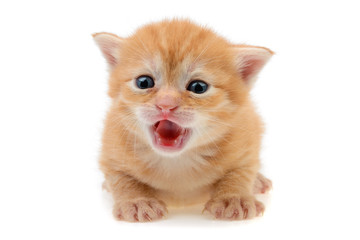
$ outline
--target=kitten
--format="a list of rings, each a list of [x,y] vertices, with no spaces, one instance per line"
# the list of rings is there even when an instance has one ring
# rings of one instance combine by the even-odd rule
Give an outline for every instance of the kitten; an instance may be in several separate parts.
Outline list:
[[[108,63],[110,69],[109,92],[112,102],[105,124],[100,165],[105,177],[105,186],[112,194],[114,201],[113,213],[116,218],[129,221],[149,221],[161,218],[167,213],[166,205],[182,205],[206,202],[204,209],[219,219],[239,220],[252,218],[262,213],[264,209],[263,204],[255,199],[254,194],[267,191],[271,187],[271,182],[258,173],[259,167],[259,154],[262,129],[262,123],[251,102],[249,92],[259,72],[273,54],[272,50],[262,47],[232,44],[209,29],[198,26],[186,20],[168,20],[143,26],[128,38],[122,38],[110,33],[97,33],[93,36]]]

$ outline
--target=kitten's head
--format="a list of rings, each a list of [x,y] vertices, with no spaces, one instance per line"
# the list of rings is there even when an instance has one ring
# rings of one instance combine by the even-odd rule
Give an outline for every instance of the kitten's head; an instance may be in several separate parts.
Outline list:
[[[210,30],[183,20],[172,20],[148,25],[141,28],[134,34],[127,38],[121,38],[115,35],[107,33],[100,33],[94,34],[94,39],[99,46],[109,65],[111,74],[109,84],[109,94],[117,107],[116,110],[121,120],[128,125],[128,129],[134,133],[157,152],[164,155],[173,155],[208,144],[215,141],[232,128],[231,124],[233,118],[248,98],[248,93],[258,73],[272,55],[272,51],[266,48],[244,45],[235,45],[230,43]]]

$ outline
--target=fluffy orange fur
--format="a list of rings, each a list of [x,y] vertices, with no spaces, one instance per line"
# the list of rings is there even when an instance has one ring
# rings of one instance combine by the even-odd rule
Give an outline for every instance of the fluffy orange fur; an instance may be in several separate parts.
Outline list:
[[[113,213],[116,218],[129,221],[149,221],[161,218],[167,213],[167,205],[184,205],[202,202],[206,203],[204,209],[220,219],[250,219],[262,213],[264,209],[263,204],[255,199],[255,194],[265,192],[271,187],[271,182],[259,174],[259,153],[263,129],[261,120],[254,108],[249,96],[249,91],[258,73],[273,53],[267,48],[232,44],[209,29],[197,25],[187,20],[168,20],[140,27],[131,37],[122,38],[110,33],[98,33],[93,36],[110,66],[109,93],[112,103],[106,118],[101,152],[100,165],[105,177],[105,186],[111,193],[114,199]],[[159,114],[159,102],[176,106],[170,112],[175,118],[183,119],[184,123],[182,127],[190,129],[192,133],[186,145],[178,151],[169,153],[155,148],[147,129],[152,125],[147,118],[150,114]],[[204,94],[197,94],[187,90],[188,83],[194,80],[202,80],[210,86]],[[134,82],[140,76],[151,76],[155,84],[153,88],[137,89]]]

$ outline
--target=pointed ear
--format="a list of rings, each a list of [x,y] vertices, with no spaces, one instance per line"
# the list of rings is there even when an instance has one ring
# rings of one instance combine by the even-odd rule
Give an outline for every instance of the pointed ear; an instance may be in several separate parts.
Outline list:
[[[258,74],[268,61],[274,53],[269,49],[262,47],[251,46],[245,45],[235,45],[234,48],[236,56],[236,62],[238,70],[241,76],[245,83],[251,87],[256,80]]]
[[[111,69],[118,63],[119,59],[119,52],[121,48],[122,42],[123,44],[123,39],[114,34],[102,32],[103,33],[96,33],[92,35],[95,41],[99,47],[103,55],[107,61],[109,65],[110,69]]]

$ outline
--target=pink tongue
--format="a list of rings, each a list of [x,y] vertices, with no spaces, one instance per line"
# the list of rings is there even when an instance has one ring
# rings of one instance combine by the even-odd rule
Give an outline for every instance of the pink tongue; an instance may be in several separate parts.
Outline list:
[[[156,126],[155,124],[156,130],[155,130],[162,138],[171,139],[175,139],[181,134],[182,130],[182,128],[176,124],[170,121],[166,120],[161,120]]]

